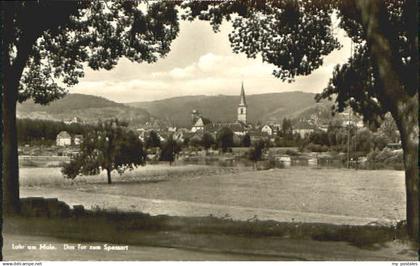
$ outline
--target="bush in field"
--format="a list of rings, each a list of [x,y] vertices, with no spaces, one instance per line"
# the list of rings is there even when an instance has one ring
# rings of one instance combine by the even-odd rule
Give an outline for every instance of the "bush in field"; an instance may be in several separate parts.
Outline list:
[[[200,137],[199,139],[199,136],[193,136],[189,141],[188,145],[192,148],[197,150],[201,150],[202,141]]]
[[[367,159],[367,163],[370,168],[380,169],[385,168],[390,168],[398,170],[403,170],[404,168],[403,157],[403,152],[401,151],[393,151],[387,148],[386,148],[381,151],[374,151],[368,154]]]
[[[322,145],[311,143],[309,143],[305,148],[310,151],[313,152],[324,152],[328,151],[328,147],[326,145]]]
[[[218,147],[222,149],[223,152],[227,152],[233,145],[233,132],[230,128],[226,127],[224,127],[218,131],[216,139]]]
[[[293,156],[297,156],[301,154],[297,151],[288,149],[287,149],[285,152],[286,155]]]
[[[188,147],[190,143],[190,138],[186,137],[183,141],[182,144],[184,147]]]
[[[172,163],[175,159],[176,154],[178,154],[181,150],[181,149],[177,142],[173,140],[173,136],[171,135],[165,143],[163,144],[160,155],[160,161],[168,161],[172,166]]]
[[[365,155],[369,153],[373,147],[373,134],[367,129],[360,129],[362,130],[358,130],[356,134],[352,138],[352,139],[351,143],[355,146],[355,150]]]
[[[392,142],[385,134],[377,133],[375,134],[373,134],[373,143],[372,143],[374,151],[375,150],[383,150],[386,146],[388,144]]]
[[[215,140],[213,136],[212,135],[208,133],[204,133],[201,140],[201,144],[205,150],[208,150],[211,146],[215,144]]]
[[[145,146],[147,149],[152,148],[160,147],[161,144],[160,139],[160,138],[156,132],[152,130],[152,132],[151,130],[145,140]]]
[[[145,159],[145,154],[143,150],[143,145],[136,134],[127,128],[127,124],[122,123],[117,120],[111,120],[104,122],[100,122],[95,129],[85,134],[84,139],[80,147],[80,153],[73,157],[69,163],[63,166],[62,171],[65,177],[73,179],[80,174],[87,175],[94,175],[99,174],[101,170],[106,170],[109,185],[111,182],[111,172],[116,169],[120,175],[127,169],[131,170],[140,165],[144,165]]]
[[[256,162],[262,160],[262,158],[263,152],[266,147],[266,143],[264,141],[260,140],[250,149],[248,158],[254,163],[254,167],[255,169]]]
[[[298,142],[293,139],[288,139],[284,137],[281,137],[277,136],[274,143],[276,147],[292,147],[296,146],[297,143]]]
[[[249,134],[247,132],[242,139],[241,142],[241,143],[243,147],[250,147],[251,145],[251,139]]]

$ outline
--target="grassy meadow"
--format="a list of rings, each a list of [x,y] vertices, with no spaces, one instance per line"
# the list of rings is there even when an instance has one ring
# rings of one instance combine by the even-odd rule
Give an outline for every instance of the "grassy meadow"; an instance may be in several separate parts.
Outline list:
[[[123,211],[137,211],[157,215],[162,214],[182,216],[207,216],[230,217],[237,220],[273,220],[289,222],[320,222],[342,224],[393,223],[405,219],[405,202],[404,175],[403,171],[298,168],[274,169],[263,171],[255,171],[250,168],[242,168],[194,165],[171,166],[164,164],[143,166],[120,176],[115,172],[113,176],[113,184],[107,185],[105,173],[95,176],[82,176],[72,180],[64,179],[59,168],[22,168],[20,172],[21,178],[20,183],[22,197],[37,196],[57,198],[71,204],[81,204],[88,208],[102,208]]]
[[[121,260],[149,258],[155,259],[185,259],[288,260],[412,260],[416,258],[415,244],[407,240],[405,229],[405,206],[404,172],[389,170],[358,170],[323,168],[297,167],[256,171],[249,167],[223,167],[217,166],[156,164],[140,167],[121,176],[113,172],[113,184],[107,184],[105,172],[95,176],[81,176],[73,180],[65,179],[58,168],[20,168],[20,191],[23,198],[34,197],[55,198],[70,205],[83,205],[85,210],[79,206],[70,210],[70,215],[55,216],[54,200],[47,200],[52,212],[26,211],[21,216],[5,219],[5,258],[33,258],[46,257],[50,259],[71,260],[78,254],[58,250],[52,257],[44,251],[23,252],[10,249],[10,244],[22,239],[35,243],[49,241],[59,246],[63,243],[112,243],[129,245],[130,253],[116,254],[111,259]],[[98,259],[111,258],[100,253],[86,253],[86,259]],[[172,252],[165,257],[160,254],[168,247]],[[43,199],[27,199],[21,202],[39,201]]]

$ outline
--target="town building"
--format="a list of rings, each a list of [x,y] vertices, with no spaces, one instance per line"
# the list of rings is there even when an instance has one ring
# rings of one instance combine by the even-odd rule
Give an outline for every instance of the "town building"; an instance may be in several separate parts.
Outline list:
[[[74,117],[73,118],[73,119],[66,121],[63,122],[68,125],[73,124],[83,124],[83,120],[80,118],[76,116]]]
[[[201,131],[205,131],[207,127],[211,125],[212,124],[210,120],[206,118],[202,117],[199,117],[193,125],[191,129],[191,132],[196,133],[194,132]]]
[[[297,134],[302,138],[306,138],[304,137],[308,136],[315,131],[315,127],[309,127],[303,128],[303,127],[301,128],[294,128],[293,130],[293,134]]]
[[[268,125],[264,125],[261,129],[261,133],[266,135],[271,136],[275,133],[273,126],[266,124]]]
[[[238,113],[237,115],[238,119],[237,119],[238,121],[246,124],[247,122],[247,105],[245,95],[244,86],[242,81],[240,100],[240,103],[239,103],[237,111]]]
[[[175,131],[177,132],[174,132],[172,136],[173,136],[173,140],[179,143],[183,143],[185,140],[191,136],[189,130],[185,128],[180,128]]]
[[[83,135],[77,134],[79,135],[75,135],[74,138],[74,145],[80,145],[83,140]]]
[[[66,131],[60,131],[56,138],[56,145],[59,146],[70,146],[71,144],[71,135]]]

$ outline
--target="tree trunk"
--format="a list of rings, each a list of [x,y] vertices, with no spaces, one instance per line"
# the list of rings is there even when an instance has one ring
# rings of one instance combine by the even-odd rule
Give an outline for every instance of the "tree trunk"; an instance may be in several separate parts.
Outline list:
[[[401,62],[396,59],[398,51],[398,47],[393,45],[398,37],[389,20],[384,1],[380,0],[356,0],[356,4],[360,10],[363,26],[367,35],[367,42],[371,55],[377,66],[378,76],[378,81],[382,86],[381,90],[380,101],[391,113],[398,127],[401,137],[404,154],[404,160],[406,180],[406,212],[408,235],[413,239],[419,241],[419,196],[418,191],[419,187],[418,164],[418,139],[419,135],[418,122],[418,88],[407,88],[403,83],[404,77],[400,76]],[[416,17],[416,5],[413,0],[413,10],[411,16]],[[409,78],[416,78],[417,73],[413,73],[414,77]],[[417,56],[412,60],[418,60]],[[418,85],[418,79],[414,82]],[[417,47],[417,43],[412,44]]]
[[[108,184],[111,184],[112,183],[111,176],[111,170],[110,169],[106,169],[107,173],[107,180]]]
[[[3,210],[5,214],[12,215],[18,213],[20,208],[19,195],[19,172],[18,163],[17,140],[16,115],[16,109],[17,87],[18,81],[14,80],[8,80],[4,82],[2,105],[3,133],[3,206]]]
[[[9,10],[10,5],[2,5],[3,33],[2,52],[1,58],[3,90],[2,105],[3,133],[3,147],[2,154],[3,158],[2,165],[3,182],[2,186],[3,190],[3,200],[2,205],[4,214],[11,215],[18,213],[20,209],[19,188],[19,178],[18,155],[16,119],[16,108],[19,83],[31,49],[33,44],[37,38],[34,30],[28,34],[24,34],[17,44],[17,54],[15,59],[11,60],[9,53],[10,42],[15,38],[12,33],[13,29],[13,9]]]
[[[420,200],[419,195],[419,188],[420,184],[419,180],[418,161],[418,138],[419,134],[418,121],[418,93],[416,95],[399,104],[398,113],[394,118],[398,127],[401,137],[401,141],[404,154],[405,177],[406,193],[406,207],[407,227],[408,233],[414,240],[419,241],[419,219],[420,221],[419,212],[419,204]]]
[[[404,154],[405,175],[406,191],[406,205],[407,227],[408,233],[412,238],[418,242],[420,240],[419,235],[419,207],[420,209],[419,202],[420,201],[419,194],[419,175],[417,163],[418,157],[418,146],[410,140],[403,142]]]

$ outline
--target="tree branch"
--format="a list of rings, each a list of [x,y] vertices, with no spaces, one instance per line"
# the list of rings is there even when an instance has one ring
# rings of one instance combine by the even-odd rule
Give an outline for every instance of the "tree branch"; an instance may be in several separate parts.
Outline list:
[[[396,51],[392,45],[392,38],[396,38],[398,37],[392,30],[386,11],[385,3],[381,0],[372,0],[368,1],[362,0],[356,0],[356,4],[360,11],[362,20],[362,24],[367,34],[367,43],[376,63],[380,84],[383,89],[381,94],[384,96],[385,103],[391,112],[397,112],[398,106],[398,101],[395,99],[400,99],[406,95],[404,88],[398,74],[398,64],[395,53]]]

